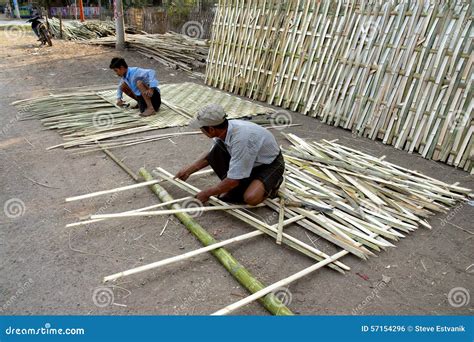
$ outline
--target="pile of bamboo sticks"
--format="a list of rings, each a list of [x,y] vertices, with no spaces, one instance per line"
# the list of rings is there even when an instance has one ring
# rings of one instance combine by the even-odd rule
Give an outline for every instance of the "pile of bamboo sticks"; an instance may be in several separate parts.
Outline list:
[[[284,153],[286,163],[285,180],[279,192],[279,199],[267,199],[263,204],[278,213],[278,220],[273,223],[252,211],[248,205],[231,205],[211,196],[209,206],[186,206],[192,197],[173,199],[167,194],[165,202],[120,213],[93,215],[87,220],[69,224],[69,228],[95,223],[101,223],[105,220],[187,213],[195,211],[203,212],[221,210],[239,219],[253,227],[254,231],[220,242],[215,241],[203,248],[170,258],[124,271],[105,277],[103,281],[110,281],[154,269],[216,250],[230,244],[244,241],[265,234],[317,261],[314,265],[256,292],[250,296],[215,313],[217,315],[227,314],[252,301],[262,297],[278,287],[286,285],[325,266],[342,273],[351,269],[338,259],[350,253],[365,260],[376,252],[395,246],[394,243],[420,227],[431,228],[427,218],[435,213],[444,212],[459,201],[464,201],[473,196],[470,189],[442,182],[415,171],[406,169],[379,158],[361,152],[333,141],[309,142],[289,133],[286,138],[293,144]],[[144,186],[157,186],[160,194],[165,192],[162,184],[167,182],[193,195],[200,191],[197,187],[178,179],[174,179],[172,174],[158,166],[154,172],[158,179],[152,179],[144,169],[140,171],[147,182],[70,198],[66,201],[74,201]],[[287,229],[293,223],[343,249],[332,255],[328,254],[315,245],[311,246],[291,235]],[[329,209],[320,211],[306,207],[296,206],[290,203],[301,203]],[[151,210],[170,206],[170,210]]]
[[[153,59],[170,68],[183,70],[189,72],[205,67],[209,48],[208,42],[205,40],[193,38],[177,33],[169,32],[165,34],[127,35],[126,44],[127,47],[137,51],[141,54]],[[115,47],[115,38],[111,37],[104,37],[106,38],[94,39],[87,41],[88,44],[102,45]],[[194,72],[195,75],[204,78],[203,74]]]
[[[458,201],[466,201],[472,194],[470,189],[444,183],[414,171],[402,168],[381,158],[377,158],[334,142],[326,141],[309,143],[291,134],[286,137],[293,143],[292,147],[284,151],[286,164],[285,183],[279,194],[284,200],[269,199],[264,203],[277,212],[283,211],[280,221],[302,215],[304,219],[296,221],[296,224],[359,257],[365,259],[376,251],[392,247],[394,242],[420,227],[432,228],[426,218],[436,213],[445,212]],[[158,167],[157,175],[193,194],[198,190],[188,184],[171,179],[171,174]],[[332,208],[332,211],[316,212],[302,208],[293,208],[284,205],[285,201],[307,203],[325,208]],[[253,222],[269,230],[269,224],[246,217],[244,221]],[[242,219],[242,214],[231,209],[230,214]],[[211,204],[223,205],[223,202],[217,200]],[[147,216],[146,212],[139,215]]]
[[[157,135],[109,140],[119,137],[169,127],[186,126],[197,110],[210,103],[218,103],[222,105],[230,118],[272,113],[272,110],[251,102],[208,87],[192,83],[182,83],[178,84],[161,84],[160,88],[162,99],[162,106],[157,114],[146,118],[140,117],[138,109],[130,109],[136,102],[128,97],[129,108],[120,108],[115,105],[116,99],[116,86],[111,87],[100,90],[80,90],[76,89],[59,94],[13,102],[22,113],[22,120],[39,119],[46,128],[58,131],[63,137],[66,142],[47,148],[50,149],[59,147],[70,148],[74,147],[79,152],[97,151],[97,142],[108,148],[124,147],[185,134],[194,134],[198,132],[189,132]]]
[[[453,1],[367,1],[353,0],[305,1],[293,0],[282,2],[271,0],[242,1],[220,0],[213,26],[213,33],[206,72],[206,84],[316,117],[328,124],[351,130],[357,135],[377,139],[409,152],[418,152],[425,158],[442,161],[473,173],[473,159],[474,130],[472,110],[473,76],[472,2],[467,0]]]
[[[56,38],[60,38],[68,40],[83,41],[100,38],[102,37],[115,36],[115,23],[112,21],[89,20],[85,22],[75,21],[62,21],[54,17],[49,19],[48,20],[48,24],[52,33]],[[141,34],[146,33],[127,26],[124,31],[133,34]]]
[[[62,21],[62,24],[59,19],[53,17],[53,18],[47,20],[51,31],[56,38],[60,38],[62,33],[62,39],[73,40],[87,40],[100,37],[113,36],[115,35],[115,24],[111,21],[88,21],[84,22],[74,21]]]

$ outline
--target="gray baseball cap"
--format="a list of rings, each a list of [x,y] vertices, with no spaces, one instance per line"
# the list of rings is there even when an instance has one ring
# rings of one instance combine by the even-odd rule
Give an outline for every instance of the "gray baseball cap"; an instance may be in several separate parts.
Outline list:
[[[199,110],[194,118],[188,123],[191,128],[200,128],[206,126],[216,126],[224,122],[227,116],[224,109],[221,105],[215,104],[210,104],[203,107]]]

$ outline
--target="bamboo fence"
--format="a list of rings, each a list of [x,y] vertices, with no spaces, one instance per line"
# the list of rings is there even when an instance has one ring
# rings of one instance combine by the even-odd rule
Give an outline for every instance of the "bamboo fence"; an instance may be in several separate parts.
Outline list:
[[[381,1],[343,0],[313,1],[291,0],[284,1],[264,0],[220,0],[213,26],[213,32],[206,72],[206,84],[318,118],[328,124],[348,129],[359,136],[377,139],[411,153],[416,152],[429,159],[445,162],[473,173],[473,73],[473,58],[472,2],[467,0],[447,1],[407,1],[403,0]]]
[[[395,243],[419,228],[431,228],[428,218],[436,213],[445,212],[451,207],[472,197],[471,190],[455,184],[447,184],[412,170],[406,169],[386,161],[384,157],[378,158],[332,141],[309,142],[289,133],[286,138],[291,142],[291,146],[283,151],[286,163],[285,180],[279,192],[279,199],[267,199],[264,203],[266,207],[279,215],[270,214],[265,219],[260,211],[258,215],[251,207],[228,204],[215,197],[210,197],[209,204],[251,226],[254,231],[223,241],[206,241],[205,247],[166,259],[143,265],[105,277],[103,281],[110,281],[158,268],[208,252],[212,253],[227,245],[248,240],[266,234],[285,245],[315,260],[315,264],[267,287],[252,290],[252,295],[215,313],[217,315],[228,314],[244,305],[268,295],[281,286],[285,286],[325,266],[343,274],[351,268],[338,260],[349,253],[364,260],[385,249],[395,247]],[[166,194],[161,204],[135,209],[122,213],[105,214],[67,225],[72,227],[101,222],[110,219],[125,219],[137,216],[149,216],[173,214],[180,215],[196,210],[205,212],[213,207],[201,207],[189,203],[189,197],[174,200]],[[147,183],[141,184],[151,186],[154,192],[167,193],[162,186],[166,181],[193,196],[201,190],[187,182],[172,178],[172,174],[158,166],[153,173],[159,178],[154,180],[144,169],[140,171]],[[318,245],[309,245],[290,234],[289,229],[293,223],[309,233],[316,235],[336,246],[339,251],[326,253]],[[79,200],[134,188],[140,185],[133,185],[77,196],[69,199]],[[290,204],[297,202],[333,209],[321,211]],[[149,211],[166,205],[170,210]]]
[[[138,109],[130,109],[137,102],[125,96],[130,107],[121,109],[115,105],[116,99],[116,86],[101,90],[81,90],[75,89],[58,94],[13,102],[22,113],[22,120],[39,119],[46,128],[58,131],[63,137],[66,142],[47,148],[50,149],[60,147],[68,148],[75,147],[77,151],[83,152],[127,146],[153,141],[165,139],[178,135],[195,134],[201,132],[180,132],[130,138],[124,136],[169,127],[186,126],[197,110],[210,103],[217,103],[221,104],[230,118],[236,118],[261,114],[271,114],[273,110],[229,94],[204,86],[193,83],[180,83],[178,84],[164,84],[160,85],[162,100],[162,105],[157,114],[145,118],[138,115]],[[101,142],[101,147],[97,147],[97,142]]]

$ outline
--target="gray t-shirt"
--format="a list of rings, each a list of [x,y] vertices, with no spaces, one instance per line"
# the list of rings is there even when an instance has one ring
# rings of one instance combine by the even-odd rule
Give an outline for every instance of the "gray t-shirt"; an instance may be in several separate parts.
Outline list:
[[[229,168],[227,175],[228,178],[237,180],[249,177],[253,168],[260,165],[272,163],[279,154],[280,150],[275,138],[268,130],[258,125],[251,122],[240,120],[229,120],[228,129],[224,142],[231,157]]]

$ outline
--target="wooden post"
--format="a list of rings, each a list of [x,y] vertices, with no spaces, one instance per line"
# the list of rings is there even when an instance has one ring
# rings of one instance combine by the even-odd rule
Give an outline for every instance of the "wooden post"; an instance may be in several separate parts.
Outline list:
[[[246,288],[249,292],[254,293],[266,287],[258,280],[226,250],[222,247],[211,252],[239,283]],[[217,242],[205,229],[196,222],[187,213],[177,213],[175,215],[195,237],[196,236],[203,245],[208,246]],[[260,303],[270,312],[275,315],[294,315],[276,296],[270,293],[259,299]],[[162,201],[169,201],[173,199],[163,187],[157,184],[155,184],[149,187],[158,197]],[[147,181],[152,181],[153,177],[146,169],[141,168],[138,173]],[[174,205],[170,207],[176,209],[180,206]]]
[[[80,15],[80,21],[83,22],[85,21],[84,15],[83,2],[82,0],[78,0]]]
[[[62,11],[59,11],[59,15],[60,27],[60,37],[58,38],[63,39],[63,30],[62,15]]]

